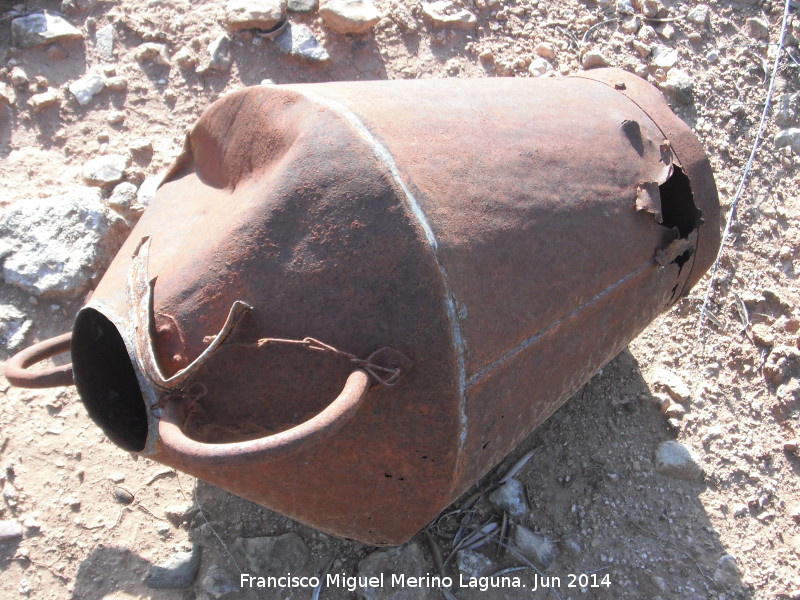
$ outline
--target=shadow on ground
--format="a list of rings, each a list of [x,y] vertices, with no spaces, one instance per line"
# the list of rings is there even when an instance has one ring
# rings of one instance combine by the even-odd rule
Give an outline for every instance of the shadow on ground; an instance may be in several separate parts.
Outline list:
[[[728,553],[713,528],[700,497],[709,484],[701,481],[683,481],[656,472],[653,457],[659,443],[675,437],[652,397],[634,356],[626,349],[529,438],[496,470],[501,473],[528,449],[539,449],[518,477],[524,484],[531,510],[516,521],[556,541],[556,559],[543,573],[554,586],[547,590],[531,569],[515,572],[526,588],[478,590],[452,589],[459,599],[586,598],[609,599],[636,598],[710,598],[724,593],[726,598],[752,598],[735,572],[723,579],[716,573],[718,560]],[[204,547],[203,563],[195,583],[196,589],[210,568],[223,571],[231,582],[238,582],[240,571],[258,575],[237,538],[276,536],[292,531],[300,536],[309,553],[278,568],[296,575],[319,575],[332,558],[335,572],[356,575],[359,560],[376,550],[355,542],[335,539],[200,481],[194,493],[201,510],[190,521],[190,538]],[[147,562],[118,549],[98,551],[81,566],[73,598],[94,598],[97,590],[96,573],[102,571],[113,582],[112,572],[123,570],[145,574]],[[238,590],[229,597],[243,598],[308,599],[311,590],[297,589]],[[486,575],[522,564],[512,553],[499,552],[490,542],[477,550],[493,563],[482,572]],[[321,599],[355,599],[356,594],[340,587],[323,589]],[[424,551],[430,574],[436,570],[422,533],[413,538]],[[498,511],[489,502],[478,504],[483,517]],[[475,489],[489,489],[498,476],[491,474]],[[458,581],[457,561],[450,561],[447,574]],[[437,538],[446,555],[448,539]],[[441,596],[436,590],[419,598]]]

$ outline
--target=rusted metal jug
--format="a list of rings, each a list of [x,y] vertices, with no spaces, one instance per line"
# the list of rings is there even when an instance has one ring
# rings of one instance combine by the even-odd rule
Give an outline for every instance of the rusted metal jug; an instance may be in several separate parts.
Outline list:
[[[37,345],[7,362],[7,378],[17,385],[75,383],[90,416],[117,445],[184,471],[330,533],[378,545],[403,543],[501,460],[660,313],[688,292],[712,262],[719,245],[717,194],[707,158],[687,126],[672,114],[658,91],[641,79],[619,70],[599,70],[568,78],[394,81],[253,87],[225,96],[207,109],[188,136],[185,149],[76,321],[71,336]],[[70,348],[73,364],[54,373],[24,370],[47,355]]]

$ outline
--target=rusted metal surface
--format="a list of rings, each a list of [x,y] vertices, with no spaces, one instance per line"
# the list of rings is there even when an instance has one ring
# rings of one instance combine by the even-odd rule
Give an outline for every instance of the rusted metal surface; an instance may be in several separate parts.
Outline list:
[[[688,292],[713,260],[719,243],[718,202],[710,167],[696,139],[649,84],[625,72],[609,69],[564,79],[511,79],[336,83],[250,88],[224,97],[205,112],[187,138],[186,148],[75,323],[72,350],[76,384],[90,414],[115,442],[333,534],[380,545],[404,542],[504,457],[660,313]]]
[[[46,359],[68,352],[70,348],[72,333],[66,333],[59,336],[44,340],[16,354],[7,361],[4,374],[11,385],[28,388],[46,388],[72,385],[73,381],[72,366],[69,364],[47,368],[31,369],[32,366]]]

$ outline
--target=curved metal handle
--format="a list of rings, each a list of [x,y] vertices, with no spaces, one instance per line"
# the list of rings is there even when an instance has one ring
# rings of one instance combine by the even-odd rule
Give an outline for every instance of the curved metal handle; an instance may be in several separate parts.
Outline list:
[[[177,402],[169,402],[164,409],[163,417],[159,424],[159,434],[161,443],[166,451],[176,454],[186,460],[201,460],[205,466],[228,466],[243,465],[256,460],[262,461],[280,458],[290,453],[324,440],[344,426],[354,415],[365,399],[371,384],[370,375],[365,371],[357,368],[348,378],[342,391],[336,399],[322,411],[310,419],[292,428],[267,437],[241,442],[216,444],[199,442],[188,438],[183,432],[180,426],[181,419],[179,414]]]
[[[72,334],[69,332],[64,334],[39,342],[19,352],[7,361],[5,371],[5,377],[13,386],[27,388],[45,388],[73,385],[72,363],[44,369],[27,370],[33,365],[53,356],[70,351]]]

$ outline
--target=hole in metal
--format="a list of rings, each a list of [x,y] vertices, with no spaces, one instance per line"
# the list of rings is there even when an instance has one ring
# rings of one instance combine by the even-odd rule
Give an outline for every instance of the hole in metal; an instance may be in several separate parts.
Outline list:
[[[144,449],[147,435],[147,413],[138,382],[125,345],[116,327],[102,313],[86,307],[79,313],[74,326],[71,351],[75,384],[90,417],[104,432],[112,442],[127,451],[139,452]]]
[[[670,229],[677,228],[681,238],[685,238],[702,223],[701,212],[695,204],[689,179],[679,166],[674,166],[672,175],[664,183],[659,186],[659,192],[661,200],[662,225]]]

